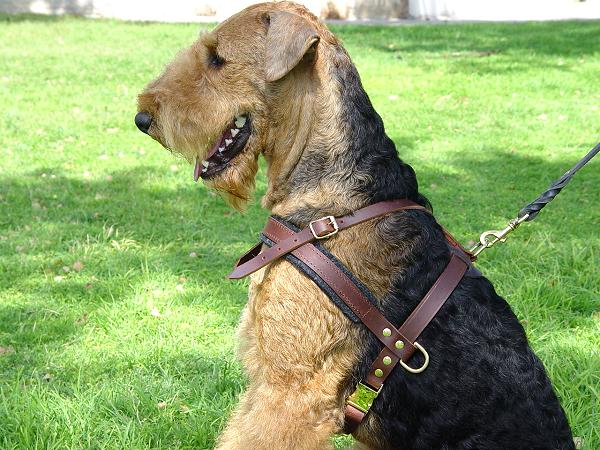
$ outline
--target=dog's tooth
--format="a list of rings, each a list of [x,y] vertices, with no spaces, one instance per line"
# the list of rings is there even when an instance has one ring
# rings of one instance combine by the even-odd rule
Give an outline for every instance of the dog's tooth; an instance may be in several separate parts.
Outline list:
[[[206,173],[207,172],[207,168],[203,168],[202,171],[202,173]]]
[[[202,160],[202,165],[205,169],[209,167],[209,162],[204,160],[203,162]]]
[[[237,117],[235,121],[235,125],[239,128],[241,128],[245,125],[246,121],[247,120],[245,116],[239,116],[241,117]]]
[[[225,149],[225,147],[219,147],[218,150],[219,153],[223,153],[223,152]]]
[[[231,129],[231,136],[234,137],[239,133],[239,130],[237,129]]]
[[[234,141],[231,139],[225,139],[225,145],[228,146]]]

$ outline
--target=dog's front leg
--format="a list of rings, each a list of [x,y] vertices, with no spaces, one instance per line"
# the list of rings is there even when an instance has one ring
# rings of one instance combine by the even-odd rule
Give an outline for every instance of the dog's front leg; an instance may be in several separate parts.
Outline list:
[[[218,450],[318,450],[331,448],[330,438],[338,429],[340,410],[331,397],[326,395],[322,396],[320,390],[315,390],[311,387],[305,390],[296,388],[284,389],[280,386],[251,386],[242,397],[239,407],[231,417],[219,441]]]
[[[240,355],[250,382],[248,389],[242,396],[240,404],[231,417],[219,441],[218,450],[318,450],[331,448],[330,437],[339,430],[343,422],[344,395],[341,388],[355,365],[358,351],[356,329],[318,287],[285,261],[271,266],[267,272],[257,273],[252,279],[249,304],[244,313],[239,331]]]

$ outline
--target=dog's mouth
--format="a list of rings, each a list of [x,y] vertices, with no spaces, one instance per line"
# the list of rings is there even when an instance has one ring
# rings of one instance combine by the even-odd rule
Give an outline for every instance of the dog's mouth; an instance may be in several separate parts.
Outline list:
[[[200,178],[205,180],[210,178],[222,171],[226,168],[230,161],[244,149],[251,135],[251,121],[249,115],[246,114],[235,117],[214,144],[204,160],[197,158],[194,170],[194,179],[196,182]]]

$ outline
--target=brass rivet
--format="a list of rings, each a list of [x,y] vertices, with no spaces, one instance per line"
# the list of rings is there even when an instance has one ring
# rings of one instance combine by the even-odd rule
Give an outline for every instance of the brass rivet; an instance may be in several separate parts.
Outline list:
[[[383,370],[379,369],[376,369],[374,373],[375,375],[376,376],[380,378],[383,376]]]
[[[386,355],[383,359],[383,364],[387,366],[391,364],[392,361],[391,357],[387,356]]]
[[[395,342],[395,347],[398,349],[403,349],[404,347],[404,342],[400,340],[399,340]]]
[[[383,336],[384,336],[388,337],[391,336],[391,330],[388,328],[384,328],[382,332]]]

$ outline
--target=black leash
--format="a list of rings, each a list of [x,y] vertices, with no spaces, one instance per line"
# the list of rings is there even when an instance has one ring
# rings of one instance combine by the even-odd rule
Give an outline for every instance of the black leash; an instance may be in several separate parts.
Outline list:
[[[594,156],[600,152],[600,142],[593,149],[572,168],[568,171],[560,178],[551,184],[551,186],[535,200],[520,210],[518,217],[520,218],[529,215],[525,221],[530,221],[536,218],[540,211],[551,201],[556,197],[572,178],[575,174],[580,169],[591,160]]]
[[[579,170],[584,166],[596,155],[600,152],[600,142],[574,166],[561,177],[550,185],[550,187],[545,191],[535,200],[524,207],[519,212],[517,218],[510,221],[505,229],[499,230],[487,231],[481,234],[479,243],[471,251],[475,257],[484,250],[491,247],[498,242],[505,242],[507,235],[516,229],[521,223],[535,219],[542,209],[557,196]]]

